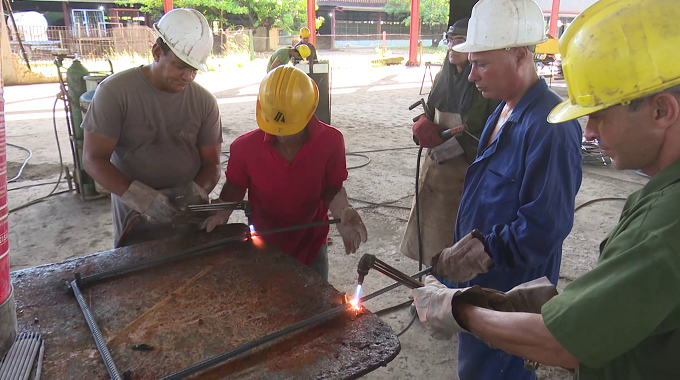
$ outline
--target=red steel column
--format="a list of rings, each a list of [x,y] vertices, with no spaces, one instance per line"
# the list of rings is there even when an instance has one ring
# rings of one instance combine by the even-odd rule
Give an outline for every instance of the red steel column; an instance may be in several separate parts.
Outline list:
[[[164,12],[165,13],[166,13],[173,9],[173,0],[163,0]]]
[[[8,230],[7,178],[6,146],[5,133],[4,106],[4,85],[2,77],[2,59],[0,59],[0,357],[4,355],[9,349],[15,337],[17,326],[14,299],[10,278],[10,266]],[[0,6],[0,12],[2,12],[2,6]]]
[[[315,4],[315,0],[307,0],[307,26],[311,34],[309,40],[313,45],[316,45],[316,25]]]
[[[409,59],[406,64],[408,66],[419,66],[420,64],[417,60],[417,53],[419,37],[420,21],[419,12],[420,0],[411,0],[410,36],[409,53]]]
[[[557,25],[559,17],[559,14],[560,0],[553,0],[552,3],[551,13],[549,27],[549,33],[552,37],[557,38]]]

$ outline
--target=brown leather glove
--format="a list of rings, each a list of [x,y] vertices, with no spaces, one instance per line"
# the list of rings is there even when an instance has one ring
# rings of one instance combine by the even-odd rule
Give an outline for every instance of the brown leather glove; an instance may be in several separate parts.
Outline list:
[[[437,277],[443,277],[452,282],[459,283],[468,281],[474,278],[479,274],[488,272],[488,269],[493,265],[493,261],[486,252],[484,244],[485,237],[477,230],[473,231],[461,239],[451,247],[445,249],[433,257],[431,261],[433,275]]]

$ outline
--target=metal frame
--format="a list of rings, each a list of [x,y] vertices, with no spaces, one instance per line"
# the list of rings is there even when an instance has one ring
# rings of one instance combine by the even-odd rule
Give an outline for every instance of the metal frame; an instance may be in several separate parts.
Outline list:
[[[74,280],[67,284],[73,292],[89,327],[111,380],[123,380],[126,376],[121,377],[93,314],[85,301],[81,291],[86,286],[107,279],[172,262],[182,258],[197,256],[206,253],[210,250],[231,242],[247,240],[251,233],[240,235],[197,246],[163,258],[132,265],[128,265],[88,276],[83,276],[76,272]],[[351,306],[350,304],[343,304],[307,319],[296,323],[282,329],[229,350],[214,357],[188,367],[164,377],[158,380],[180,380],[219,364],[262,345],[304,328],[333,318]],[[264,235],[320,226],[340,223],[340,219],[331,219],[331,220],[258,232],[257,235]],[[360,298],[360,304],[404,284],[403,280]],[[417,278],[429,272],[432,268],[428,268],[415,274],[410,278]]]

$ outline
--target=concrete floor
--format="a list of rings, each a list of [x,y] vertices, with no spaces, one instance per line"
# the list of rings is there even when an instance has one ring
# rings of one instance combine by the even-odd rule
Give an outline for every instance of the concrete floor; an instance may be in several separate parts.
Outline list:
[[[421,97],[418,93],[424,69],[400,67],[337,69],[333,71],[332,124],[344,132],[347,152],[373,151],[360,156],[348,156],[348,166],[358,166],[370,159],[370,164],[351,171],[346,186],[351,197],[371,202],[411,207],[417,149],[374,151],[382,149],[411,148],[411,119],[416,113],[408,111],[408,106]],[[10,237],[12,270],[62,260],[112,248],[109,199],[84,202],[74,195],[62,194],[10,214]],[[19,181],[8,185],[10,209],[48,193],[53,185],[10,190],[21,186],[56,181],[59,167],[52,126],[52,106],[58,89],[55,84],[5,88],[7,141],[33,150],[33,156]],[[417,263],[401,255],[397,250],[408,218],[408,209],[378,208],[355,200],[369,231],[369,240],[356,254],[346,255],[335,229],[331,229],[329,253],[330,259],[330,282],[341,291],[353,293],[356,280],[356,264],[363,253],[371,253],[403,271],[413,273],[417,271]],[[398,357],[387,366],[367,375],[364,379],[457,379],[456,338],[449,341],[434,341],[417,321],[401,338],[402,350]],[[623,205],[619,200],[595,203],[577,212],[573,230],[565,242],[559,288],[593,268],[597,261],[599,243],[617,221]],[[220,106],[225,141],[222,149],[227,151],[231,141],[243,132],[256,128],[254,113],[257,85],[264,74],[259,65],[228,74],[207,73],[196,79],[216,95]],[[584,166],[583,184],[577,198],[577,205],[593,199],[605,197],[625,197],[643,186],[647,179],[631,172],[619,172],[610,167]],[[400,289],[372,300],[366,305],[372,312],[403,302],[411,295],[409,291]],[[397,331],[401,331],[412,319],[406,308],[382,317]],[[57,112],[56,119],[65,163],[73,166],[62,113]],[[26,154],[19,149],[8,146],[9,178],[15,174]],[[391,283],[386,277],[372,272],[365,281],[365,291],[370,292]],[[538,375],[544,379],[569,379],[572,375],[563,369],[541,367]],[[553,88],[564,96],[565,88],[558,82]],[[243,218],[239,215],[231,220],[237,222]],[[63,183],[57,190],[68,189]]]

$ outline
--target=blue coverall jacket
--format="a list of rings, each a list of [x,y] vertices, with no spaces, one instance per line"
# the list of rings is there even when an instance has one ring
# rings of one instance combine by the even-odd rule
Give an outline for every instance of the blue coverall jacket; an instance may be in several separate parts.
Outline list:
[[[575,200],[582,178],[581,148],[582,132],[577,121],[549,125],[546,115],[562,100],[541,78],[521,99],[491,144],[487,145],[505,103],[501,103],[489,118],[482,134],[477,157],[467,171],[454,236],[456,242],[476,228],[486,237],[489,253],[495,264],[490,270],[467,283],[457,284],[460,288],[475,285],[506,291],[522,283],[545,276],[555,285],[558,279],[563,241],[573,227]],[[470,334],[459,334],[459,375],[461,380],[536,379],[535,373],[524,369],[523,359],[491,348]]]

